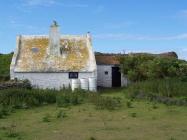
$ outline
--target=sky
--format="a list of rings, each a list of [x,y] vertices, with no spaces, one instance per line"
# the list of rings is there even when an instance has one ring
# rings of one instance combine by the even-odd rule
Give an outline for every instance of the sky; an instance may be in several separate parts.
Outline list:
[[[54,19],[56,20],[60,26],[60,30],[61,34],[66,34],[79,35],[86,34],[89,30],[93,38],[93,47],[95,51],[111,53],[118,53],[143,52],[158,53],[171,51],[175,51],[181,59],[187,59],[187,0],[0,0],[0,53],[8,53],[14,51],[16,44],[16,35],[32,35],[49,34],[49,27]]]

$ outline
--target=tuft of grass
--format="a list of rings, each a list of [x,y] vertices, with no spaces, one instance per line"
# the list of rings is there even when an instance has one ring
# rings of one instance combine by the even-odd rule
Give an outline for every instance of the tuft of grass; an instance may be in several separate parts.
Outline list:
[[[51,115],[47,113],[46,115],[45,113],[45,115],[42,119],[43,122],[51,122]]]
[[[6,131],[5,136],[11,138],[17,138],[21,139],[21,135],[20,134],[17,130],[17,125],[14,123],[11,124],[11,125],[5,128]]]
[[[96,109],[104,110],[102,109],[113,110],[118,109],[121,105],[121,98],[117,97],[110,97],[96,96],[92,96],[91,102],[96,106]]]
[[[126,103],[126,105],[128,108],[132,108],[132,102],[128,100]]]
[[[137,113],[134,113],[134,112],[130,114],[132,118],[133,116],[133,118],[137,117]]]
[[[67,117],[67,115],[63,110],[59,110],[57,113],[56,117],[59,118],[63,118]]]
[[[90,137],[89,140],[96,140],[96,138],[94,137]]]

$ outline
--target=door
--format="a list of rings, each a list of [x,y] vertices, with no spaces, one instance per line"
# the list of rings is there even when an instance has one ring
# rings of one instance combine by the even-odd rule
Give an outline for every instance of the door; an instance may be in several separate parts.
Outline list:
[[[121,75],[119,67],[112,67],[112,87],[121,87]]]

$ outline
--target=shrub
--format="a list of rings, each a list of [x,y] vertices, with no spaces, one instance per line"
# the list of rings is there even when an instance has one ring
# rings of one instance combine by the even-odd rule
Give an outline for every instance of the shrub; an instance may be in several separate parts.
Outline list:
[[[127,55],[120,58],[121,70],[121,72],[125,75],[127,75],[130,80],[133,81],[142,81],[152,79],[161,79],[169,77],[171,78],[174,77],[186,77],[187,75],[187,62],[183,60],[178,60],[177,58],[171,57],[160,57],[152,55],[145,54],[141,54],[139,55]]]
[[[9,115],[9,114],[13,112],[13,108],[10,106],[6,106],[0,105],[0,119],[4,117]]]
[[[51,90],[47,90],[31,89],[33,90],[25,89],[7,89],[5,90],[0,90],[0,101],[2,105],[7,106],[11,106],[15,108],[25,108],[30,107],[37,106],[50,103],[55,103],[56,101],[56,94],[58,94],[58,91]]]

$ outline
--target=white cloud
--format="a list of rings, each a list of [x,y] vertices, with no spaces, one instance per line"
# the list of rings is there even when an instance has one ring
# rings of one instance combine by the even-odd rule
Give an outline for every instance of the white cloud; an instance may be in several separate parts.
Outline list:
[[[110,33],[106,33],[108,34],[98,34],[94,35],[95,38],[100,39],[105,39],[120,40],[187,40],[187,33],[183,34],[176,35],[172,36],[154,36],[138,35],[122,34],[123,33],[116,34]]]
[[[47,6],[52,5],[56,3],[56,0],[24,0],[23,2],[25,6]]]
[[[64,7],[77,8],[85,8],[89,6],[87,4],[79,3],[71,2],[71,3],[68,1],[66,2],[58,0],[23,0],[22,3],[23,1],[23,6],[30,7],[42,6],[47,7],[55,5]]]

